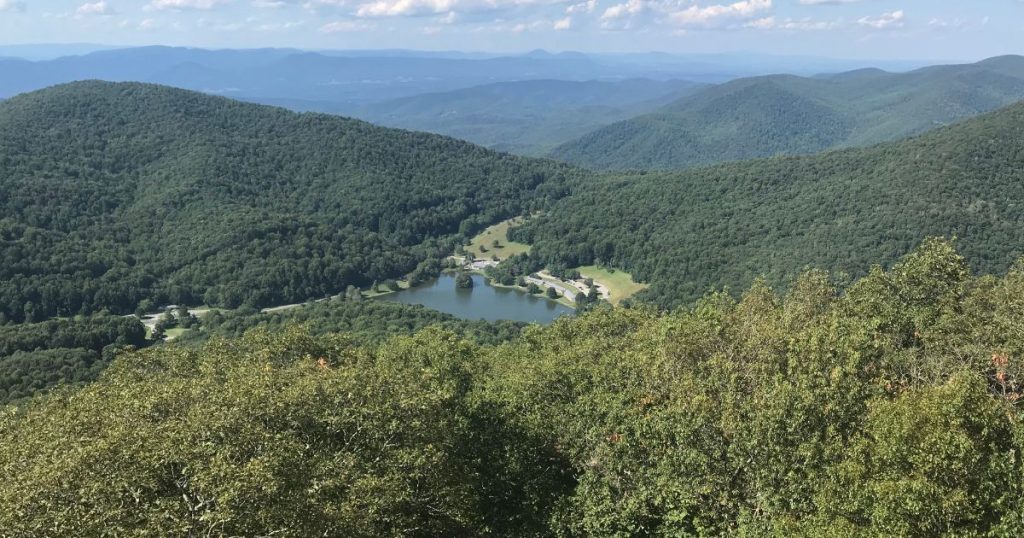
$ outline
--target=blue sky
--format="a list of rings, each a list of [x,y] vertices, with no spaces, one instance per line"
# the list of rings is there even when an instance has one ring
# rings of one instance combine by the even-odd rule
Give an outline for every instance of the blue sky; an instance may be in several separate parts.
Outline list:
[[[334,49],[397,48],[488,51],[524,51],[536,48],[600,52],[657,51],[692,53],[749,51],[770,54],[794,54],[851,58],[967,60],[1008,53],[1024,53],[1024,0],[569,0],[0,0],[0,44],[89,42],[116,45],[158,44],[241,48],[266,46]]]

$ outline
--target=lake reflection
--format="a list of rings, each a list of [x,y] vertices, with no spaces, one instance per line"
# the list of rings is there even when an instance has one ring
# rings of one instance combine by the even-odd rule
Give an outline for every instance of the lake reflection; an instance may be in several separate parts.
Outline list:
[[[518,290],[492,287],[482,276],[472,275],[474,285],[473,289],[456,289],[454,276],[445,274],[437,279],[418,287],[383,296],[379,299],[410,304],[418,304],[465,319],[508,320],[547,324],[562,315],[570,315],[574,313],[573,309],[542,297],[533,296]]]

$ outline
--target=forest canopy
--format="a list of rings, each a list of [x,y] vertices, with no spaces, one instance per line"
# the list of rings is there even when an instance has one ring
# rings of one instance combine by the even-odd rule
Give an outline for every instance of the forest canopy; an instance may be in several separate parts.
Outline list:
[[[51,317],[93,313],[105,308],[114,313],[133,313],[141,303],[255,307],[301,302],[411,273],[426,260],[439,258],[479,228],[529,211],[565,194],[564,182],[575,172],[559,164],[504,155],[446,137],[376,127],[363,122],[320,114],[303,114],[165,87],[132,83],[79,82],[21,95],[0,104],[0,247],[0,321],[41,321]]]
[[[252,332],[241,339],[214,339],[202,347],[168,345],[120,355],[95,384],[61,390],[0,414],[0,527],[10,536],[120,535],[439,536],[709,536],[732,535],[837,536],[1016,536],[1024,532],[1024,491],[1022,487],[1021,358],[1024,354],[1024,261],[1001,277],[976,276],[948,242],[930,239],[887,271],[879,267],[842,289],[824,272],[807,271],[781,295],[760,281],[736,299],[724,294],[707,295],[692,309],[664,315],[649,309],[603,309],[535,328],[502,345],[480,345],[437,327],[366,348],[342,336],[316,336],[300,331]]]
[[[575,267],[597,264],[625,270],[651,287],[637,298],[667,308],[687,306],[711,289],[743,290],[762,275],[774,286],[782,286],[810,267],[862,277],[873,263],[892,264],[929,236],[957,237],[976,272],[1003,274],[1024,251],[1024,183],[1020,177],[1024,158],[1024,104],[1015,106],[908,140],[859,149],[830,152],[812,156],[764,159],[675,172],[618,174],[573,186],[572,195],[562,198],[541,215],[510,231],[510,239],[532,244],[532,255],[547,266]]]

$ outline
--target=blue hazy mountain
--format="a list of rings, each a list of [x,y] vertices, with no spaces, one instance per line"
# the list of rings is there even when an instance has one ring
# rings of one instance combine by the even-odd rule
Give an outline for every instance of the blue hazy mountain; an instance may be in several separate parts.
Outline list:
[[[529,155],[543,155],[559,145],[603,126],[650,111],[706,86],[698,83],[676,80],[629,79],[621,81],[587,81],[535,80],[502,82],[443,92],[424,94],[360,106],[355,106],[321,101],[267,100],[263,102],[302,111],[317,111],[351,116],[381,125],[443,134],[466,140],[498,150]]]
[[[808,154],[839,147],[864,146],[906,137],[996,109],[1024,99],[1024,56],[1003,56],[972,64],[934,66],[897,74],[877,69],[862,69],[844,73],[807,77],[776,75],[738,79],[685,96],[653,112],[603,127],[556,149],[552,156],[572,163],[594,168],[621,169],[669,169],[785,154]]]

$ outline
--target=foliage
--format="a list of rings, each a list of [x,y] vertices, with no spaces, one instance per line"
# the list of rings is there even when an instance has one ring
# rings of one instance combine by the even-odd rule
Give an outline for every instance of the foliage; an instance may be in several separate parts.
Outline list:
[[[929,236],[959,237],[975,271],[1002,274],[1024,251],[1024,207],[1014,201],[1024,198],[1024,183],[1019,178],[1024,155],[1017,141],[1024,137],[1024,106],[1015,106],[908,140],[861,149],[832,152],[815,156],[768,159],[672,173],[641,173],[612,176],[575,186],[571,195],[508,233],[513,240],[532,244],[531,254],[548,266],[576,267],[595,264],[624,269],[651,287],[637,296],[665,308],[687,306],[711,289],[744,289],[760,275],[775,287],[784,285],[810,266],[861,277],[873,263],[890,264]]]
[[[827,273],[809,270],[779,295],[760,280],[739,298],[710,294],[690,310],[666,314],[647,308],[598,307],[585,315],[527,329],[513,342],[482,346],[434,328],[375,347],[358,347],[342,336],[256,331],[236,340],[213,339],[202,348],[169,345],[121,355],[94,385],[47,395],[0,415],[0,529],[9,536],[277,535],[286,536],[1018,536],[1024,529],[1021,406],[1024,343],[1024,260],[1004,277],[975,277],[947,241],[929,240],[887,272],[879,267],[847,288],[836,288]]]
[[[204,317],[201,329],[185,333],[178,341],[189,342],[201,342],[213,337],[240,337],[247,331],[256,327],[274,334],[287,330],[291,326],[300,325],[316,336],[343,332],[355,342],[364,345],[377,345],[395,336],[413,334],[427,327],[442,327],[467,339],[483,343],[498,343],[515,338],[525,324],[511,321],[490,322],[479,320],[465,320],[417,305],[409,305],[396,302],[369,300],[355,302],[333,300],[314,303],[297,308],[264,313],[249,309],[226,312],[215,311]]]
[[[0,105],[0,248],[0,315],[11,321],[35,321],[107,309],[115,313],[133,313],[140,304],[203,304],[233,308],[245,304],[257,307],[300,302],[414,272],[416,277],[429,277],[439,259],[482,227],[532,210],[564,194],[564,182],[573,172],[562,165],[499,154],[448,138],[375,127],[362,122],[318,114],[301,114],[153,85],[80,82],[18,96]]]
[[[98,315],[90,317],[62,320],[53,320],[41,323],[0,326],[0,403],[26,398],[61,383],[75,384],[93,380],[113,357],[115,350],[130,346],[143,347],[147,344],[144,327],[137,319],[106,315]]]
[[[465,272],[460,271],[456,277],[455,282],[456,288],[469,289],[473,288],[474,284],[471,275]]]
[[[344,338],[287,333],[273,338],[258,332],[236,342],[214,341],[201,350],[172,346],[123,357],[98,382],[76,393],[59,393],[20,417],[6,416],[0,424],[4,448],[0,469],[8,479],[0,496],[0,527],[7,536],[277,535],[282,536],[466,536],[488,525],[488,506],[475,497],[482,448],[492,448],[481,421],[487,420],[466,401],[474,349],[448,333],[430,331],[413,338],[398,339],[372,353],[351,346]],[[54,454],[44,448],[68,435],[80,439]]]
[[[529,253],[520,253],[509,257],[502,261],[496,266],[490,266],[485,269],[487,275],[502,285],[511,285],[515,283],[521,278],[543,269],[544,265],[538,258]]]

